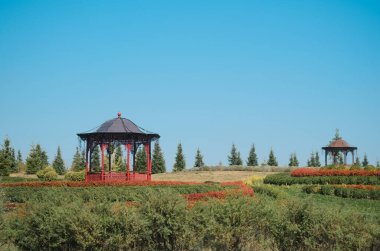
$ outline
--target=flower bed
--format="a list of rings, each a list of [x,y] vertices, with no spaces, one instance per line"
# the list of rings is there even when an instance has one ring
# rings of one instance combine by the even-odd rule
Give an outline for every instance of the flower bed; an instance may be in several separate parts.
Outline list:
[[[316,176],[380,176],[380,171],[378,170],[346,170],[328,169],[324,169],[304,168],[299,168],[291,172],[291,176],[295,177]]]
[[[206,198],[212,198],[223,199],[229,194],[233,194],[240,193],[246,196],[253,196],[254,192],[252,188],[248,186],[241,181],[236,181],[238,182],[223,182],[219,184],[223,187],[229,187],[230,189],[219,191],[213,191],[202,193],[195,193],[184,195],[184,197],[191,201],[195,201],[202,200]]]

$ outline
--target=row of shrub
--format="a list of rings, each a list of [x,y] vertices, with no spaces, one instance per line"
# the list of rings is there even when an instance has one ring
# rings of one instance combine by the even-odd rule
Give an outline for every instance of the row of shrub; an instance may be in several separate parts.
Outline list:
[[[8,183],[25,182],[29,182],[36,181],[36,179],[34,178],[17,177],[8,176],[0,176],[0,184],[3,183]]]
[[[325,169],[305,168],[299,168],[291,172],[291,176],[297,177],[314,176],[380,176],[380,170],[347,170],[329,169]]]
[[[230,166],[209,166],[195,167],[187,171],[246,171],[265,172],[289,172],[293,169],[291,167],[287,167],[267,166],[247,166],[237,165],[234,165]]]
[[[303,187],[303,191],[307,193],[312,193],[326,195],[334,195],[340,197],[346,198],[365,199],[380,200],[380,191],[375,189],[371,190],[354,188],[340,186],[324,185],[321,186],[317,185],[310,185],[312,186],[307,186]]]
[[[264,184],[284,185],[303,184],[354,184],[375,185],[380,185],[380,176],[321,176],[299,177],[293,177],[288,173],[277,173],[279,174],[274,174],[266,176],[264,180]]]
[[[380,248],[380,230],[378,224],[365,221],[361,216],[353,215],[346,217],[327,210],[322,212],[305,203],[289,200],[285,200],[278,204],[276,200],[259,199],[236,196],[228,197],[222,202],[215,200],[199,203],[189,208],[185,199],[171,190],[158,191],[154,190],[147,190],[139,196],[137,203],[132,205],[120,202],[110,203],[83,203],[79,200],[56,204],[55,201],[28,202],[26,211],[15,210],[0,214],[0,245],[13,245],[22,250],[216,250],[376,250]]]
[[[1,190],[5,197],[7,202],[11,202],[24,203],[29,201],[38,202],[52,201],[58,204],[66,203],[70,203],[74,201],[103,203],[107,202],[130,201],[137,200],[138,196],[152,190],[165,192],[166,190],[170,190],[179,194],[183,194],[204,193],[212,191],[220,191],[233,188],[238,188],[238,186],[223,186],[219,184],[198,184],[196,185],[187,185],[169,186],[165,185],[143,186],[116,186],[82,187],[5,187]]]
[[[340,165],[330,165],[321,167],[321,169],[326,169],[343,170],[377,170],[380,169],[372,165],[368,165],[364,166],[363,167],[357,164],[351,165],[342,165],[338,164]]]

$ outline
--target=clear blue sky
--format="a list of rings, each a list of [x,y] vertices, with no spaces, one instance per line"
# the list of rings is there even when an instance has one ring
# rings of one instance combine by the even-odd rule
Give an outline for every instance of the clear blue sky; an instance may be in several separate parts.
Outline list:
[[[78,141],[76,133],[88,130],[117,115],[118,111],[142,127],[160,134],[168,169],[172,169],[177,143],[182,142],[188,166],[193,166],[196,148],[200,148],[205,157],[206,164],[226,163],[232,143],[236,144],[245,161],[252,142],[256,145],[260,163],[267,158],[271,146],[281,165],[287,165],[290,153],[295,151],[303,166],[313,150],[319,151],[334,136],[335,128],[339,128],[344,139],[357,146],[361,157],[366,153],[373,164],[380,158],[380,2],[359,0],[273,1],[36,1],[0,0],[0,138],[9,137],[14,147],[21,150],[25,158],[32,144],[40,143],[52,161],[58,145],[61,146],[66,164],[70,164]]]

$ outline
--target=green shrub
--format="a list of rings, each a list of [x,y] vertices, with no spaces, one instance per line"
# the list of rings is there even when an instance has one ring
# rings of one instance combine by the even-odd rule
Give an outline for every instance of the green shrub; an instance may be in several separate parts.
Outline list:
[[[259,185],[254,185],[252,186],[254,190],[255,193],[262,194],[275,198],[281,198],[286,196],[286,193],[277,187],[271,185],[261,184]]]
[[[372,165],[368,165],[364,167],[364,170],[372,171],[376,170],[376,167]]]
[[[310,188],[313,186],[307,186],[303,187],[303,191],[307,193],[312,193],[326,195],[334,195],[339,197],[348,198],[361,199],[365,199],[380,200],[380,191],[378,190],[371,190],[352,188],[339,186],[327,185],[322,185],[318,191],[318,189],[314,189]]]
[[[303,191],[310,194],[311,193],[320,193],[321,191],[321,186],[317,185],[311,185],[303,187]]]
[[[76,172],[72,171],[70,171],[65,174],[65,178],[66,180],[75,181],[84,181],[85,179],[85,171],[80,171]]]
[[[0,240],[11,242],[20,250],[377,250],[380,229],[377,222],[370,222],[354,214],[346,215],[327,209],[321,210],[308,201],[302,202],[292,200],[290,196],[285,199],[274,200],[265,196],[257,198],[230,196],[222,201],[210,199],[207,203],[201,202],[190,207],[175,188],[137,187],[97,187],[75,188],[66,187],[48,188],[22,188],[4,188],[7,201],[11,192],[23,200],[27,209],[22,217],[6,217],[9,228],[8,235],[0,235]],[[126,201],[136,201],[134,205],[126,207]],[[281,190],[277,187],[265,185],[268,189]],[[206,189],[207,185],[197,187],[198,190]],[[1,213],[0,215],[0,234],[1,230]],[[186,192],[191,192],[188,187]]]
[[[58,177],[58,175],[55,170],[51,167],[47,167],[43,169],[38,171],[36,174],[39,179],[45,181],[52,181],[57,179]]]
[[[335,190],[336,189],[332,186],[324,185],[326,186],[321,186],[320,193],[324,195],[334,195]]]
[[[305,184],[322,184],[320,185],[329,184],[353,184],[376,185],[380,185],[380,176],[320,176],[298,177],[293,177],[288,173],[280,173],[276,174],[267,175],[264,180],[264,184],[284,185]]]
[[[361,170],[361,166],[356,164],[355,164],[351,166],[350,169],[351,170]]]

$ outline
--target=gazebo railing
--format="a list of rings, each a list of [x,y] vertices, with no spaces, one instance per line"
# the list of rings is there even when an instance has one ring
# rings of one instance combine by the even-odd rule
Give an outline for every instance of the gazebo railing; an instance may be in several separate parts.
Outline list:
[[[128,177],[127,172],[105,172],[104,174],[100,173],[87,173],[87,182],[100,181],[125,181],[129,180],[138,181],[145,181],[149,180],[148,174],[146,173],[130,172]]]

